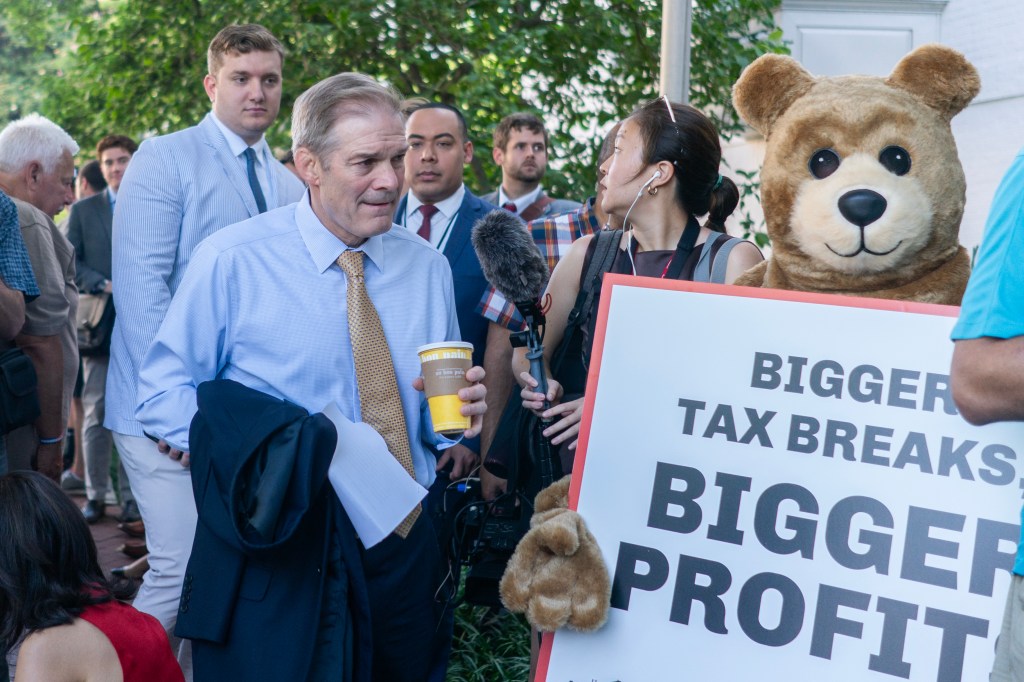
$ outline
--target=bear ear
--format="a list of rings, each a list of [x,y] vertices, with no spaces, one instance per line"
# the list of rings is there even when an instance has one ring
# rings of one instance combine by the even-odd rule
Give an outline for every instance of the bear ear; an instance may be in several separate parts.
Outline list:
[[[767,54],[758,58],[746,67],[733,88],[733,103],[740,116],[751,126],[767,137],[778,118],[788,109],[793,102],[803,96],[816,81],[796,60],[783,55]]]
[[[886,81],[889,85],[905,90],[936,110],[948,121],[967,106],[980,90],[980,78],[974,66],[960,53],[948,47],[937,44],[926,44],[912,51],[898,63]]]

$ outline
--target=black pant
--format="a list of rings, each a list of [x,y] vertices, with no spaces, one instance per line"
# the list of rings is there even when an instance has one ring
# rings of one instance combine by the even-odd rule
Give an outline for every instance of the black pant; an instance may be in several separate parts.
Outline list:
[[[442,610],[434,595],[442,579],[442,562],[430,516],[424,509],[405,540],[394,533],[377,545],[363,552],[363,565],[369,596],[373,643],[373,679],[382,682],[422,682],[428,678],[435,651],[439,646],[441,635],[437,628]]]

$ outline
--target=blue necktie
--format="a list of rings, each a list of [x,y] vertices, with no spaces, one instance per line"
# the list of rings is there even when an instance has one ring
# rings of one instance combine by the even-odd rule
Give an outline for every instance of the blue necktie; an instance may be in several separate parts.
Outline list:
[[[266,212],[267,208],[264,196],[256,174],[255,165],[255,152],[251,147],[247,147],[244,153],[246,158],[246,165],[249,184],[254,196],[258,209],[259,213]]]

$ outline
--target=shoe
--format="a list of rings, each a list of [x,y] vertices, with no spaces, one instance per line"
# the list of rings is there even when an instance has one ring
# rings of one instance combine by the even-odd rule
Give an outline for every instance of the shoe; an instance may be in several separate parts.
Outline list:
[[[140,520],[128,522],[123,522],[118,525],[118,528],[128,536],[136,538],[145,538],[145,528],[144,523]]]
[[[145,542],[127,542],[119,547],[118,550],[127,556],[133,559],[138,559],[148,554],[148,550],[146,546]]]
[[[106,504],[104,502],[97,500],[88,500],[83,508],[83,513],[86,521],[90,524],[94,524],[102,519],[105,515]]]
[[[136,522],[141,522],[141,517],[137,503],[133,500],[127,500],[122,507],[122,512],[119,518],[119,520],[124,524]]]
[[[67,469],[61,474],[60,485],[61,489],[65,491],[72,492],[83,491],[85,488],[85,484],[84,479],[77,476],[71,469]]]
[[[115,577],[132,579],[136,580],[140,580],[149,569],[148,554],[125,566],[115,568],[111,569],[111,575]]]

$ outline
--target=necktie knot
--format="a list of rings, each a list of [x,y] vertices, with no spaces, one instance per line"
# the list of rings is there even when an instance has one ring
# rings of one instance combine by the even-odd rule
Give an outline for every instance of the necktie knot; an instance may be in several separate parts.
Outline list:
[[[509,201],[502,205],[502,208],[514,214],[518,213],[517,212],[517,208],[515,202]]]
[[[355,281],[362,281],[364,276],[363,251],[350,250],[346,250],[337,258],[336,262],[349,279]]]

